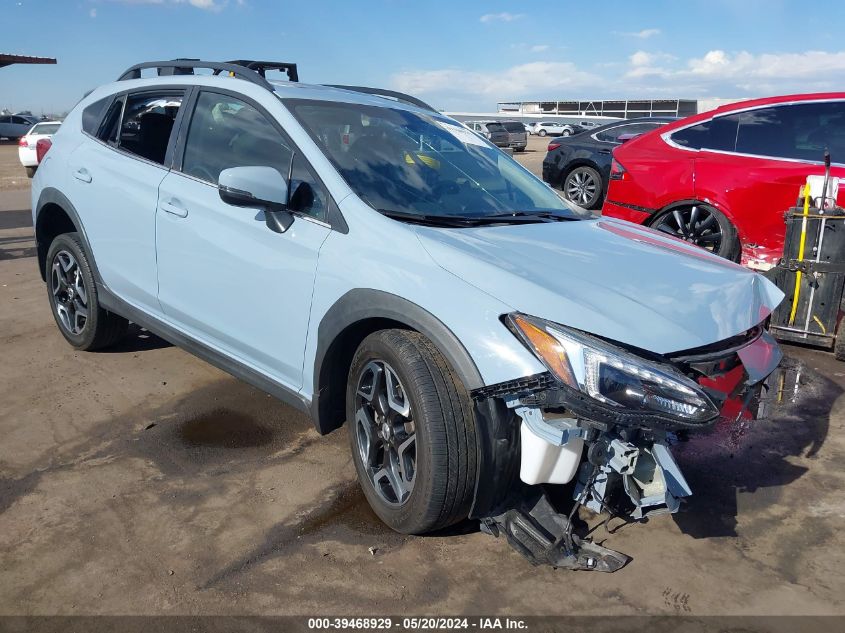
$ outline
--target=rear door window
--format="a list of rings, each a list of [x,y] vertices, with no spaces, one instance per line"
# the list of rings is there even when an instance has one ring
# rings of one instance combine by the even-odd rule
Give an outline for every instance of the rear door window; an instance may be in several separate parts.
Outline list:
[[[692,149],[704,149],[722,151],[734,151],[736,147],[737,129],[739,115],[732,115],[718,117],[678,131],[672,134],[671,140],[678,145]]]
[[[164,164],[171,134],[178,111],[182,104],[184,92],[180,91],[155,91],[131,94],[127,96],[119,129],[117,145],[122,150],[159,164]]]
[[[825,149],[830,151],[832,161],[845,164],[845,102],[841,101],[826,102],[812,102],[771,107],[741,112],[736,147],[737,152],[769,157],[814,161],[822,161]]]

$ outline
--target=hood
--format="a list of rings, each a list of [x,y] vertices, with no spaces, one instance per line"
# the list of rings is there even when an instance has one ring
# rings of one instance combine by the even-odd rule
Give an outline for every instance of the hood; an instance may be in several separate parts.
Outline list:
[[[656,353],[665,354],[711,344],[746,331],[768,316],[784,297],[782,292],[760,275],[675,238],[627,222],[605,219],[457,229],[414,227],[423,246],[442,268],[521,312]]]

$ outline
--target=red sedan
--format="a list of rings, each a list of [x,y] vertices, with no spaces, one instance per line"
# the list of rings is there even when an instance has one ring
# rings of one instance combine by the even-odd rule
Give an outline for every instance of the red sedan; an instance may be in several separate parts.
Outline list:
[[[845,92],[782,96],[736,103],[672,123],[634,139],[616,148],[603,215],[620,218],[658,229],[754,268],[768,269],[782,254],[785,227],[784,212],[795,204],[807,176],[824,174],[823,158],[826,148],[831,152],[832,175],[845,180]],[[845,196],[840,192],[839,203],[845,203]]]

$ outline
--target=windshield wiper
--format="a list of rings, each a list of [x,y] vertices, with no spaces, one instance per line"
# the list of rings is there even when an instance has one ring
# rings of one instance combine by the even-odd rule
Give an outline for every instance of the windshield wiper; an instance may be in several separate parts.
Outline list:
[[[409,213],[386,209],[378,209],[379,212],[386,216],[394,219],[422,225],[452,227],[464,227],[477,225],[476,218],[464,216],[431,215],[423,214]]]
[[[551,221],[577,221],[582,219],[576,216],[563,215],[549,211],[515,211],[486,216],[484,217],[502,220],[513,218],[539,218]]]
[[[494,224],[532,223],[541,222],[576,220],[580,218],[557,215],[552,212],[526,212],[522,211],[498,214],[477,216],[433,215],[410,213],[386,209],[378,209],[379,212],[388,217],[399,220],[423,225],[447,227],[470,227]]]

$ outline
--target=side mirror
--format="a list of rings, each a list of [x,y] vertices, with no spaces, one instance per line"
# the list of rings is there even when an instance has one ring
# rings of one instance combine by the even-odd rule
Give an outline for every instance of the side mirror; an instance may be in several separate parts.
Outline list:
[[[622,134],[616,139],[621,145],[641,135],[641,133],[628,133],[626,134]]]
[[[284,178],[275,168],[264,166],[245,166],[225,169],[220,173],[218,181],[218,190],[221,201],[234,206],[256,208],[263,210],[268,228],[277,233],[285,233],[294,221],[294,217],[287,209],[288,186]]]

